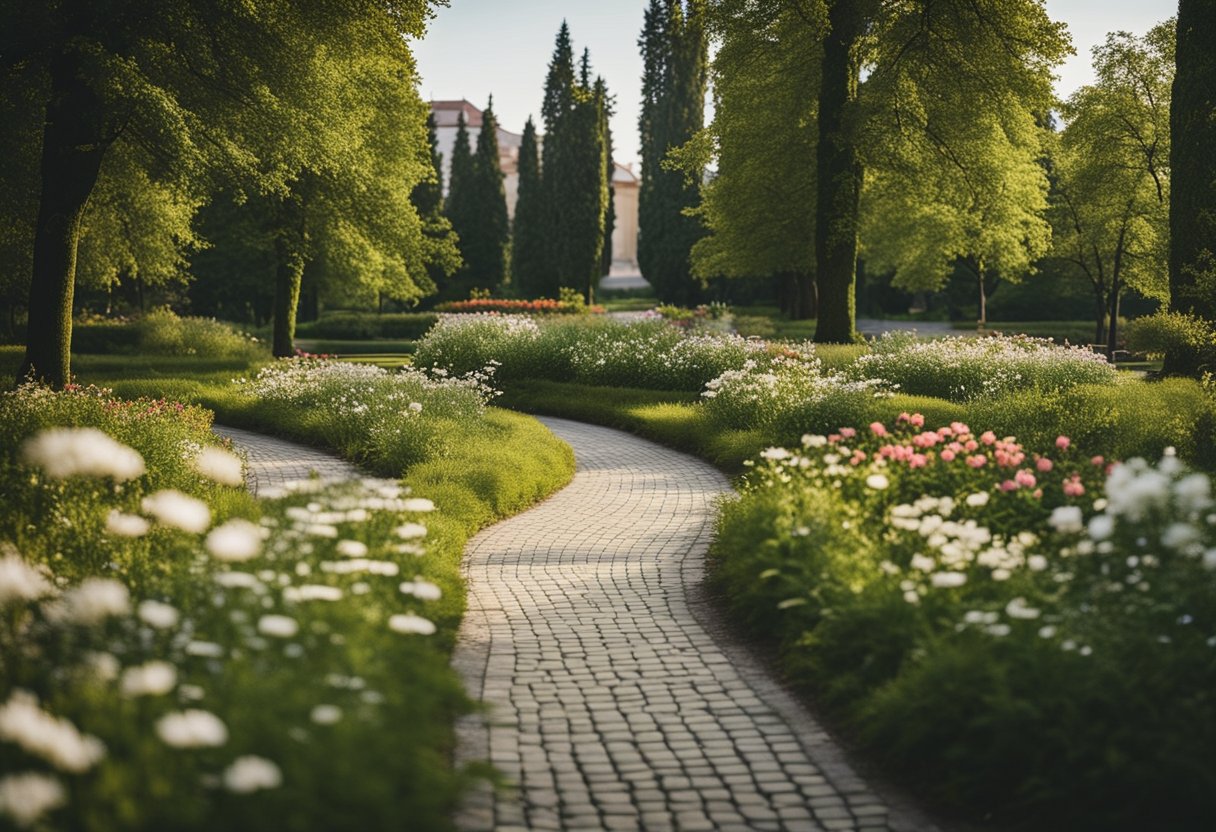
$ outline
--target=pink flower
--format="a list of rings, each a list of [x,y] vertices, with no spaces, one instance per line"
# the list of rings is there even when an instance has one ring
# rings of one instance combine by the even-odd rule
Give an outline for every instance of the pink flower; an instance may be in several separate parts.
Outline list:
[[[925,420],[924,416],[919,413],[914,413],[908,419],[909,423],[915,427],[923,427]]]
[[[937,433],[933,431],[926,431],[913,437],[912,440],[913,444],[921,448],[931,447],[941,441],[941,436]]]
[[[979,454],[967,457],[966,462],[968,466],[977,469],[984,466],[988,461],[986,456],[982,454]]]
[[[1105,461],[1104,457],[1101,455],[1097,455],[1091,458],[1091,464],[1097,467],[1104,465]]]
[[[849,427],[842,427],[839,431],[839,435],[844,438],[852,438],[856,436],[856,429]]]
[[[963,449],[968,452],[973,452],[979,447],[979,443],[973,439],[968,441],[963,445]]]
[[[942,450],[940,454],[941,459],[946,462],[950,462],[954,460],[956,456],[955,452],[948,448]]]
[[[1045,457],[1041,457],[1036,460],[1036,469],[1042,473],[1050,472],[1054,466],[1053,461]]]
[[[1041,488],[1037,488],[1033,493],[1033,497],[1036,499],[1041,499],[1043,495],[1043,492]]]
[[[835,444],[839,442],[841,438],[841,434],[829,434],[827,438],[830,443]]]
[[[928,459],[926,455],[917,453],[911,455],[908,461],[910,468],[921,468],[927,466]]]
[[[872,422],[869,427],[873,434],[880,437],[886,436],[889,433],[882,422]]]
[[[1055,445],[1060,449],[1066,449],[1071,445],[1071,440],[1066,436],[1061,435],[1057,437]]]
[[[906,422],[910,421],[911,417],[909,413],[905,412],[901,412],[897,418],[896,422]]]
[[[1063,491],[1066,496],[1073,497],[1081,496],[1085,493],[1085,489],[1078,476],[1074,476],[1064,481],[1063,486]]]
[[[987,431],[980,435],[981,442],[986,445],[993,445],[996,441],[996,437],[993,431]]]
[[[1033,488],[1036,484],[1036,478],[1029,470],[1024,469],[1017,472],[1014,477],[1015,481],[1019,486],[1027,488]]]
[[[1013,480],[1006,480],[1001,483],[1000,487],[1002,491],[1007,492],[1015,490],[1019,487]]]
[[[952,436],[953,432],[952,427],[944,426],[938,429],[937,428],[937,433],[941,436],[945,437]]]
[[[951,427],[956,435],[965,435],[970,433],[969,425],[956,421],[951,423]]]

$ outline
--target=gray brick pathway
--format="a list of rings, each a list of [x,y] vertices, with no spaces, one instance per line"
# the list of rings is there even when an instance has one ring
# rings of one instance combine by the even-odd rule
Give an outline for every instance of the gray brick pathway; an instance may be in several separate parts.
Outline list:
[[[215,425],[212,430],[218,435],[231,439],[236,447],[247,455],[246,480],[250,491],[255,494],[272,486],[280,486],[292,481],[306,480],[314,473],[323,479],[356,479],[362,475],[355,466],[329,453],[287,441],[232,427]]]
[[[542,420],[575,449],[579,469],[571,485],[535,508],[478,534],[465,550],[468,606],[454,660],[472,695],[488,703],[488,713],[464,719],[459,727],[458,761],[488,760],[509,779],[509,787],[494,793],[488,786],[470,795],[456,821],[462,830],[934,830],[933,826],[913,811],[880,798],[852,771],[821,727],[732,638],[703,598],[704,556],[711,537],[715,501],[729,488],[724,476],[702,462],[617,431],[556,419]]]

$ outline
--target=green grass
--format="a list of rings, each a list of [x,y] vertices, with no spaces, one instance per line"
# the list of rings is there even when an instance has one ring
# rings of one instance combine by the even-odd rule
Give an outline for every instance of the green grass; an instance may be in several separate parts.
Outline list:
[[[296,347],[306,352],[317,354],[327,354],[345,357],[372,354],[413,354],[417,346],[417,340],[403,339],[370,339],[348,340],[322,339],[296,339]]]
[[[997,332],[1009,335],[1014,334],[1022,334],[1042,338],[1051,338],[1059,342],[1067,342],[1074,345],[1092,343],[1095,332],[1095,323],[1090,321],[1033,321],[1031,322],[989,322],[986,328],[986,332]],[[954,330],[976,332],[976,324],[969,321],[952,322]]]

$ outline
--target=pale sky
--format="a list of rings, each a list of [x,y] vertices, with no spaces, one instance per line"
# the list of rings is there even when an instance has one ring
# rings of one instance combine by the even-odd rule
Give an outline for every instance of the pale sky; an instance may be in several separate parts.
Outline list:
[[[501,126],[520,133],[529,114],[541,129],[539,113],[545,75],[557,32],[563,19],[569,23],[576,59],[584,47],[590,49],[593,72],[604,77],[617,105],[612,125],[617,162],[636,162],[638,155],[637,125],[642,67],[637,44],[647,0],[450,0],[450,7],[439,9],[426,37],[412,46],[422,76],[421,93],[425,99],[467,99],[482,109],[491,93]],[[1093,79],[1090,64],[1092,47],[1103,42],[1108,31],[1124,30],[1139,34],[1176,12],[1177,0],[1045,0],[1050,17],[1067,22],[1077,53],[1058,69],[1057,92],[1064,96]]]

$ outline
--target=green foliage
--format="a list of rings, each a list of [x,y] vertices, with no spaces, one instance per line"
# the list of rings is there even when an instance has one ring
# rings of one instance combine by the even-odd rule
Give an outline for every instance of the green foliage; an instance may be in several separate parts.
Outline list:
[[[530,117],[525,125],[520,147],[518,165],[518,184],[511,247],[511,274],[513,287],[522,297],[544,297],[546,287],[543,280],[546,270],[546,212],[535,125]]]
[[[1175,312],[1161,312],[1154,315],[1135,319],[1127,330],[1128,345],[1131,350],[1160,358],[1168,354],[1201,372],[1210,372],[1216,368],[1216,326],[1211,322],[1193,315]]]
[[[370,313],[350,312],[332,312],[324,315],[316,321],[303,323],[296,329],[299,336],[309,338],[349,340],[378,339],[419,339],[435,324],[437,317],[434,313],[398,313],[378,315]]]
[[[1163,299],[1167,293],[1166,248],[1168,239],[1170,131],[1169,122],[1171,88],[1173,81],[1173,20],[1158,25],[1142,37],[1113,32],[1094,54],[1095,83],[1081,88],[1069,99],[1063,113],[1067,123],[1052,159],[1055,185],[1050,216],[1053,226],[1053,256],[1092,288],[1099,310],[1096,327],[1102,341],[1109,320],[1111,327],[1110,343],[1116,339],[1119,297],[1128,285],[1146,296]]]
[[[703,127],[707,71],[706,3],[698,0],[684,4],[675,0],[650,0],[639,42],[643,60],[642,100],[639,124],[641,147],[638,258],[641,271],[664,302],[686,305],[696,297],[696,286],[691,276],[690,251],[703,232],[700,221],[685,212],[698,204],[703,167],[689,171],[689,175],[663,167],[669,150],[683,146]]]
[[[497,133],[498,127],[491,100],[482,115],[482,122],[476,141],[476,150],[466,175],[462,172],[459,199],[465,202],[461,209],[458,231],[464,264],[458,279],[461,284],[481,289],[493,289],[504,283],[507,273],[509,229],[502,173],[500,169]]]
[[[1172,139],[1170,158],[1171,203],[1169,217],[1169,283],[1171,308],[1177,312],[1197,315],[1209,321],[1216,321],[1216,191],[1216,160],[1210,150],[1216,138],[1216,105],[1210,92],[1216,84],[1216,61],[1211,46],[1216,35],[1216,11],[1210,4],[1193,0],[1179,2],[1175,44],[1176,72],[1170,116]],[[1181,353],[1167,358],[1167,371],[1195,374],[1197,368],[1187,363],[1193,356]]]
[[[1115,380],[1117,370],[1102,357],[1085,348],[1060,346],[1051,342],[1023,337],[953,338],[918,340],[914,333],[891,332],[874,342],[869,353],[858,358],[844,372],[852,378],[882,380],[904,393],[937,397],[955,401],[968,401],[1028,388],[1050,391],[1063,390],[1079,384],[1110,383]]]
[[[894,426],[812,438],[789,450],[771,449],[745,482],[739,500],[725,504],[711,555],[714,579],[742,624],[782,646],[786,670],[846,725],[873,757],[894,767],[919,792],[953,810],[1010,823],[1029,822],[1052,829],[1191,829],[1212,810],[1212,771],[1204,752],[1216,729],[1206,692],[1212,683],[1209,639],[1216,620],[1211,591],[1212,566],[1202,558],[1209,483],[1168,456],[1155,468],[1138,459],[1113,474],[1100,504],[1106,471],[1073,445],[1060,441],[1012,443],[957,422],[930,433],[905,427],[918,417],[907,414]],[[1145,539],[1160,541],[1150,558],[1142,558]],[[983,466],[964,463],[963,453],[985,456]]]

